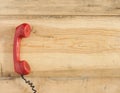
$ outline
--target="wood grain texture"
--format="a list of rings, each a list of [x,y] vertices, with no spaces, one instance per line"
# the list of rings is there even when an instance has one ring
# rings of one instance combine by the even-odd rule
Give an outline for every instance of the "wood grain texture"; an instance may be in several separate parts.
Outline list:
[[[83,77],[85,78],[79,77],[75,77],[77,78],[27,78],[32,81],[33,81],[36,86],[36,88],[38,92],[39,93],[119,93],[120,91],[120,79],[118,78],[89,78]],[[2,78],[0,81],[1,82],[0,85],[0,92],[3,93],[8,93],[8,89],[9,89],[9,93],[32,93],[31,89],[23,82],[25,81],[23,81],[19,78]]]
[[[0,0],[0,15],[120,15],[120,0]]]
[[[31,93],[31,89],[24,82],[14,71],[13,62],[13,40],[15,29],[15,27],[24,22],[30,23],[32,27],[32,31],[30,37],[22,40],[21,45],[21,59],[27,60],[31,67],[31,74],[26,78],[33,82],[37,89],[38,93],[120,93],[120,40],[120,0],[0,0],[0,93]]]
[[[48,77],[52,76],[57,77],[79,76],[100,77],[119,77],[120,75],[119,68],[120,70],[120,30],[119,26],[120,22],[120,18],[118,17],[112,17],[90,16],[77,16],[71,17],[63,16],[35,16],[28,17],[22,16],[16,16],[9,18],[10,17],[1,16],[0,19],[0,29],[1,27],[0,34],[0,52],[1,76],[16,76],[16,74],[14,74],[12,54],[13,42],[13,38],[16,26],[21,23],[26,22],[30,23],[32,27],[31,37],[22,40],[21,49],[21,58],[27,60],[31,66],[32,70],[32,72],[30,76],[35,76]]]

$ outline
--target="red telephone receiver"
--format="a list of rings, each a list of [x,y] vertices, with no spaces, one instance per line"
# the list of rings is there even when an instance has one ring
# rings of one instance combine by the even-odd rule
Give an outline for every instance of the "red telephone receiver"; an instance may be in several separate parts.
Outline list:
[[[20,60],[20,43],[21,39],[29,36],[30,35],[31,29],[30,25],[26,23],[24,23],[22,24],[17,27],[16,28],[14,39],[13,53],[14,65],[15,72],[16,72],[21,75],[26,75],[30,73],[30,67],[28,63],[24,60]]]

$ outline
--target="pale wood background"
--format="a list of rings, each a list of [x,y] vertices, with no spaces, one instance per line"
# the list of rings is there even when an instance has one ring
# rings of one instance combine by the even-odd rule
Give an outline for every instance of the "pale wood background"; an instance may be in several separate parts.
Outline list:
[[[24,22],[30,23],[32,27],[32,31],[30,37],[22,40],[21,49],[21,58],[27,60],[31,67],[32,71],[30,75],[29,74],[27,78],[31,80],[35,83],[38,93],[120,93],[120,31],[120,0],[58,0],[45,0],[47,1],[39,0],[0,0],[0,93],[32,93],[30,88],[28,87],[14,71],[13,64],[12,47],[13,49],[13,39],[16,26]]]
[[[3,15],[120,15],[120,0],[0,0],[0,14]]]

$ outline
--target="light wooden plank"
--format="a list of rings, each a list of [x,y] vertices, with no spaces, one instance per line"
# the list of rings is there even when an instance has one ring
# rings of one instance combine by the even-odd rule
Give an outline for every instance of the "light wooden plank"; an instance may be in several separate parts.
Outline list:
[[[103,17],[99,16],[97,17],[89,16],[85,17],[81,16],[67,17],[63,17],[59,18],[55,17],[23,17],[25,16],[17,17],[17,16],[13,18],[5,17],[0,17],[0,29],[1,27],[0,34],[0,61],[2,69],[1,72],[2,76],[6,76],[15,75],[13,70],[13,61],[12,57],[13,39],[15,28],[18,24],[25,22],[27,22],[31,24],[32,25],[32,29],[31,36],[28,38],[22,40],[21,49],[21,58],[27,60],[31,66],[32,70],[32,72],[31,76],[39,76],[43,77],[54,76],[65,76],[63,77],[72,76],[91,76],[98,77],[96,76],[103,77],[119,77],[120,75],[119,68],[120,70],[120,30],[119,26],[120,22],[120,18],[118,17]]]
[[[120,0],[89,0],[0,0],[0,15],[120,15]]]
[[[36,87],[36,88],[38,92],[39,93],[120,93],[120,79],[118,78],[88,78],[84,77],[84,78],[77,77],[75,78],[26,78],[32,81]],[[18,78],[16,78],[12,79],[0,80],[0,92],[3,93],[32,93],[32,92],[28,85],[26,85],[22,79]]]

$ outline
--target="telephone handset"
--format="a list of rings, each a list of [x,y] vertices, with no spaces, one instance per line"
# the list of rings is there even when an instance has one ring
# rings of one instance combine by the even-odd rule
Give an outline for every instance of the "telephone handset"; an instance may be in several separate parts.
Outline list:
[[[22,24],[16,27],[15,35],[14,38],[13,53],[14,64],[15,72],[16,72],[21,75],[26,75],[30,73],[30,67],[28,63],[24,60],[20,60],[20,43],[22,38],[25,38],[29,36],[31,31],[31,28],[29,24],[25,23]]]
[[[15,72],[16,72],[21,75],[21,77],[25,82],[26,83],[30,86],[33,92],[33,93],[37,93],[37,89],[36,91],[35,87],[31,81],[26,79],[24,76],[25,75],[29,74],[30,72],[30,67],[28,63],[24,60],[20,60],[20,45],[21,39],[29,36],[31,31],[31,28],[29,24],[25,23],[22,24],[16,27],[16,29],[14,39],[13,54],[14,64]]]

